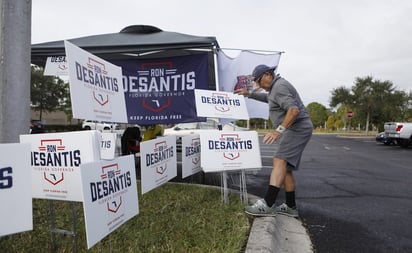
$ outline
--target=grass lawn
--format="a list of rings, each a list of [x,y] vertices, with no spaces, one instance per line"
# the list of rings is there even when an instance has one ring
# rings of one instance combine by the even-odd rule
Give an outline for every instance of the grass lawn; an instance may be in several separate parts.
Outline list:
[[[187,184],[181,184],[169,183],[142,195],[139,192],[139,205],[140,213],[88,250],[87,246],[82,203],[74,202],[52,201],[56,215],[56,227],[72,231],[73,209],[76,216],[77,226],[76,231],[77,235],[76,252],[192,252],[244,252],[251,224],[247,216],[243,211],[244,204],[240,202],[239,194],[230,194],[229,204],[223,205],[220,189]],[[55,234],[56,249],[52,250],[51,236],[50,205],[50,200],[33,199],[33,231],[6,236],[0,238],[0,252],[73,252],[74,237],[70,235]]]

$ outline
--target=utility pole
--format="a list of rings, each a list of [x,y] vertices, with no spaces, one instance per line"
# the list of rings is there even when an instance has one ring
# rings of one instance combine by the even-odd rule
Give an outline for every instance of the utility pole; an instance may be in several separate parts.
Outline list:
[[[30,76],[31,70],[30,66],[31,44],[31,12],[32,0],[0,0],[0,143],[14,143],[19,142],[19,135],[29,133],[30,119]]]

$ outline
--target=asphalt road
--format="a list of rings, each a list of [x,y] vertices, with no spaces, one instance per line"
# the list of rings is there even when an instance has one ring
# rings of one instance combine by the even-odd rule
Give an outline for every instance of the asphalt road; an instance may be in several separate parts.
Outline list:
[[[309,143],[302,158],[301,169],[295,173],[297,184],[297,202],[302,220],[308,230],[317,253],[330,252],[386,252],[412,252],[412,148],[405,149],[376,143],[373,137],[359,138],[315,134]],[[263,197],[268,183],[272,161],[270,146],[261,143],[261,151],[263,167],[256,175],[247,174],[247,189],[249,193]],[[284,195],[281,191],[278,201],[279,205],[284,199]]]

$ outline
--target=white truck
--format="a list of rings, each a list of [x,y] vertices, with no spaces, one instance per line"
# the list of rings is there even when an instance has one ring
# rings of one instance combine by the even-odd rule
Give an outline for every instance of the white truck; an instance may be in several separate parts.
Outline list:
[[[403,147],[407,147],[412,144],[412,123],[400,122],[386,122],[384,125],[385,133],[393,142]]]
[[[100,130],[98,131],[107,130],[116,130],[119,128],[117,124],[111,123],[103,122],[92,120],[84,120],[82,123],[82,128],[86,130]]]

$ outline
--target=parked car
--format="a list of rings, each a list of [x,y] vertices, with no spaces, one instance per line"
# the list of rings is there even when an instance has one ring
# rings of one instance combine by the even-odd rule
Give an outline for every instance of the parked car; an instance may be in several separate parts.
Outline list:
[[[386,145],[389,145],[394,143],[394,141],[388,136],[387,135],[385,132],[381,132],[377,134],[375,139],[376,139],[377,142],[382,143]]]
[[[39,133],[43,133],[45,132],[44,123],[40,120],[31,120],[30,123],[30,133],[33,134]]]
[[[408,122],[387,122],[384,124],[385,134],[402,147],[406,148],[411,145],[412,145],[412,123]]]
[[[180,123],[170,128],[168,128],[164,129],[164,134],[165,136],[170,135],[176,135],[179,140],[182,137],[187,135],[201,133],[199,132],[210,130],[218,130],[219,126],[219,122],[217,119],[213,118],[207,118],[207,122],[196,122],[184,123]],[[228,124],[223,125],[222,130],[229,131],[248,131],[249,129],[248,128],[240,127],[232,123],[226,123]]]
[[[100,130],[98,131],[107,130],[115,130],[119,129],[119,128],[118,124],[103,122],[92,120],[84,120],[82,124],[82,128],[86,130]]]

